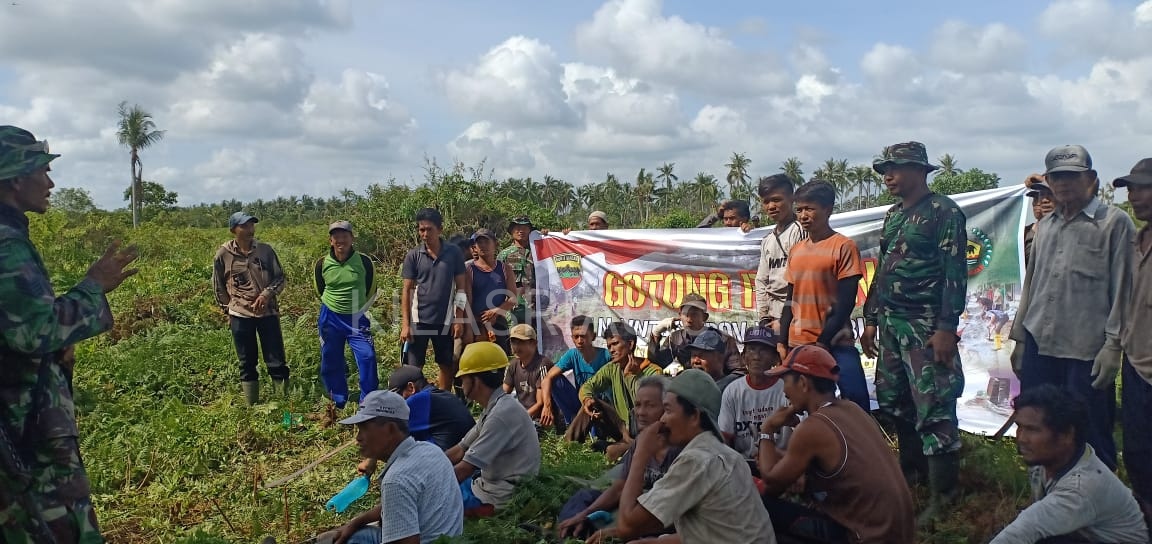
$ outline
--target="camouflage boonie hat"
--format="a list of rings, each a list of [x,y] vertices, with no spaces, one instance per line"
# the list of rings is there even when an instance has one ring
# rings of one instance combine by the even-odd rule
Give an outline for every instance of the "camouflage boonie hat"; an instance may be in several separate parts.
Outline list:
[[[890,165],[898,165],[913,164],[923,166],[930,172],[940,168],[929,162],[924,144],[914,141],[895,144],[885,147],[881,155],[874,158],[873,169],[883,175]]]
[[[6,125],[0,127],[0,180],[26,175],[39,168],[44,166],[61,155],[49,153],[48,141],[37,141],[31,132],[15,126]]]

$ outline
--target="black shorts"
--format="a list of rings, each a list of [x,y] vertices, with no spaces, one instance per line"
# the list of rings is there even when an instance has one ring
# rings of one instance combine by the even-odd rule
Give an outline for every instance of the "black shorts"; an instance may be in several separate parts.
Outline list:
[[[435,361],[440,367],[453,367],[453,358],[454,338],[451,332],[451,327],[447,325],[432,325],[420,323],[415,323],[411,328],[412,338],[407,349],[405,364],[423,367],[426,361],[428,343],[432,343]]]

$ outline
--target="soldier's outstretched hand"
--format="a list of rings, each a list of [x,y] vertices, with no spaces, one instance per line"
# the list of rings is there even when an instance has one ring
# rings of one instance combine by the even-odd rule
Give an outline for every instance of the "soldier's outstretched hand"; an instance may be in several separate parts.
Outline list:
[[[136,246],[131,246],[122,249],[119,241],[114,241],[104,253],[87,271],[86,278],[93,280],[107,293],[112,291],[119,287],[124,280],[138,272],[136,268],[126,269],[127,266],[138,258],[138,252]]]

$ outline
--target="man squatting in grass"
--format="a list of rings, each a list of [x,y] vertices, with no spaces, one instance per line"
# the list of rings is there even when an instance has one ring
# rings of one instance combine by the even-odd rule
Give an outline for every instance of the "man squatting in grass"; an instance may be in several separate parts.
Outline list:
[[[240,210],[230,216],[228,224],[234,238],[220,246],[214,257],[212,279],[216,302],[227,316],[239,362],[239,371],[242,390],[248,405],[259,403],[259,375],[257,365],[261,350],[276,395],[286,396],[288,391],[289,368],[286,361],[277,297],[283,290],[287,280],[274,248],[255,239],[256,224],[260,220]]]
[[[103,542],[90,496],[90,485],[80,453],[72,389],[75,344],[110,330],[114,322],[106,295],[138,270],[125,268],[139,255],[134,247],[122,249],[114,242],[88,270],[82,280],[60,297],[55,294],[49,273],[29,235],[28,213],[46,214],[53,182],[48,164],[60,155],[49,153],[47,141],[38,141],[29,131],[13,126],[0,126],[0,256],[0,393],[0,531],[0,541],[9,544],[39,544],[46,542],[97,544]]]
[[[439,211],[431,208],[424,208],[417,212],[415,219],[421,244],[406,253],[401,270],[402,283],[401,296],[401,326],[400,339],[406,354],[406,364],[422,368],[426,361],[428,345],[432,344],[435,360],[439,368],[438,387],[446,391],[451,391],[457,364],[454,359],[453,348],[454,339],[463,337],[466,319],[465,311],[470,306],[465,269],[465,257],[458,246],[446,243],[442,237],[443,219]]]
[[[453,468],[445,455],[432,443],[415,441],[409,434],[409,407],[401,396],[391,391],[374,391],[364,399],[355,415],[339,422],[345,425],[355,425],[360,454],[369,458],[386,460],[387,464],[380,476],[380,502],[376,507],[355,517],[336,531],[335,544],[429,544],[444,536],[459,536],[463,530],[463,506],[460,489],[454,476]]]
[[[567,423],[572,422],[581,411],[578,390],[586,381],[608,362],[610,357],[607,349],[597,347],[593,344],[596,334],[593,319],[585,315],[576,315],[570,322],[570,337],[575,347],[568,350],[547,373],[541,386],[544,403],[539,422],[544,426],[552,425],[555,411],[559,412]],[[570,371],[573,373],[573,381],[569,381],[563,374]]]
[[[575,493],[561,509],[558,518],[558,531],[560,538],[589,538],[594,528],[588,517],[596,511],[614,512],[618,506],[621,494],[635,453],[636,444],[633,440],[618,466],[612,470],[615,475],[609,488],[602,492],[591,489],[583,489]],[[664,412],[663,400],[668,384],[666,377],[653,375],[641,377],[637,385],[633,415],[638,434],[651,425],[659,421]],[[682,448],[669,445],[666,434],[660,434],[658,447],[648,463],[644,476],[643,490],[647,491],[667,472]],[[604,529],[602,537],[615,536],[614,529]]]
[[[800,187],[795,193],[794,204],[797,219],[808,236],[793,246],[786,273],[789,286],[781,320],[781,355],[799,345],[815,344],[830,352],[836,359],[840,372],[838,384],[841,397],[856,403],[866,412],[870,411],[870,400],[860,354],[856,347],[850,319],[864,271],[860,253],[854,241],[832,229],[829,222],[835,204],[836,190],[828,182],[812,181]]]
[[[891,195],[900,199],[886,214],[881,232],[877,273],[871,285],[864,308],[865,328],[860,341],[866,355],[878,358],[875,376],[876,393],[880,412],[894,421],[899,441],[900,465],[910,485],[914,485],[927,473],[931,496],[921,520],[928,523],[944,512],[954,496],[958,474],[960,441],[955,401],[963,390],[964,376],[957,348],[958,339],[956,330],[967,299],[966,216],[950,198],[930,192],[927,182],[928,173],[939,168],[929,163],[924,145],[916,141],[887,146],[873,164]]]
[[[341,220],[329,225],[329,241],[331,248],[326,256],[317,261],[314,268],[314,285],[321,302],[318,324],[321,347],[320,373],[321,379],[336,409],[344,409],[348,394],[345,343],[351,348],[359,373],[360,400],[378,387],[377,359],[368,317],[365,313],[376,297],[375,268],[371,258],[354,250],[354,235],[351,222]]]

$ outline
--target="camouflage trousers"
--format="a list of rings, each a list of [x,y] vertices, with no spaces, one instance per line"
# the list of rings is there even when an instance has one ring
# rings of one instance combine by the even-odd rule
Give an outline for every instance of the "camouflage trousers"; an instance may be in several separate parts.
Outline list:
[[[876,394],[880,412],[898,421],[913,424],[922,441],[924,455],[934,455],[954,451],[960,448],[955,399],[963,392],[964,378],[960,358],[956,357],[954,370],[935,363],[933,351],[927,344],[934,330],[934,320],[909,320],[881,315],[878,322],[879,338],[879,354],[875,374]]]
[[[39,508],[41,517],[58,544],[100,544],[104,542],[99,530],[95,513],[90,500],[90,485],[79,452],[76,438],[58,438],[39,442],[30,489],[15,489],[11,475],[5,474],[3,480],[4,489],[0,496],[0,541],[9,544],[40,544],[35,535],[34,516],[23,505]],[[24,495],[30,500],[21,502],[13,499]]]

